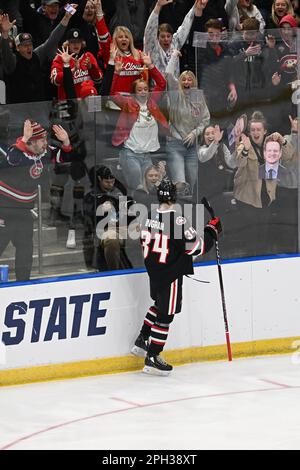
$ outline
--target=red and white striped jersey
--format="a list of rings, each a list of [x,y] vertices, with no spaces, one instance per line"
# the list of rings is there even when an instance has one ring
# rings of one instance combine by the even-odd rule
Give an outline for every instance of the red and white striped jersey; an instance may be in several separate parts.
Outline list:
[[[99,67],[96,58],[89,52],[83,52],[76,61],[73,57],[70,61],[70,65],[77,99],[81,97],[81,87],[83,83],[91,88],[100,84],[103,76],[102,72]],[[51,71],[51,82],[58,87],[58,99],[62,100],[66,99],[66,93],[63,86],[63,70],[64,64],[62,59],[58,54],[52,62]],[[86,60],[88,59],[91,65],[90,69],[86,64]]]
[[[122,67],[121,71],[117,75],[115,72],[111,88],[111,95],[119,93],[127,93],[131,94],[133,92],[132,87],[135,80],[139,79],[143,79],[148,81],[148,70],[144,66],[142,58],[136,59],[128,52],[128,55],[121,56],[120,59],[122,63]]]

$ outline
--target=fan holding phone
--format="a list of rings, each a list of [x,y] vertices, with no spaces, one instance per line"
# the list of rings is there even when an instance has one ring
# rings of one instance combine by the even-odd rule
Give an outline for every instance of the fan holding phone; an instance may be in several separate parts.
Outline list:
[[[66,12],[70,13],[70,15],[74,15],[76,13],[76,9],[77,5],[73,4],[71,4],[67,3],[64,7],[64,8]]]

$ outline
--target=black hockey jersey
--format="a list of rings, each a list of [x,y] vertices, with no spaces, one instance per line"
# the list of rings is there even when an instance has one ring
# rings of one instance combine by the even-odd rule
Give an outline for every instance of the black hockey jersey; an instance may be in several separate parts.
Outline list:
[[[0,176],[0,208],[20,208],[29,209],[33,208],[35,200],[37,196],[37,188],[44,170],[44,165],[47,163],[61,162],[69,160],[73,154],[71,146],[61,148],[48,146],[46,151],[42,154],[37,155],[31,153],[24,142],[19,138],[14,146],[7,147],[1,146],[0,151],[1,155]]]
[[[141,224],[141,242],[143,250],[145,265],[152,283],[159,285],[170,284],[179,277],[186,274],[193,274],[193,260],[192,255],[204,254],[204,241],[197,233],[188,220],[173,208],[166,210],[158,208],[148,214],[148,218]]]

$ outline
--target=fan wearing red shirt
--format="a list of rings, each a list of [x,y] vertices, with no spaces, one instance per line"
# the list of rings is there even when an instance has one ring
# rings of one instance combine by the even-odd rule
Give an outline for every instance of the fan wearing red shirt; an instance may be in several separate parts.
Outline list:
[[[141,51],[135,48],[132,34],[130,30],[123,26],[118,26],[115,30],[113,36],[113,42],[118,51],[118,61],[122,62],[122,67],[118,74],[115,73],[111,89],[111,95],[118,93],[125,93],[132,94],[132,86],[135,81],[140,78],[147,80],[148,76],[147,72],[145,69]]]
[[[115,103],[120,107],[121,111],[116,127],[112,137],[112,144],[115,146],[122,146],[119,156],[121,166],[129,189],[135,190],[142,185],[143,175],[147,167],[152,165],[151,155],[160,148],[159,135],[159,126],[164,133],[168,133],[169,128],[167,120],[159,108],[158,103],[166,86],[166,81],[159,71],[152,63],[150,55],[143,53],[143,62],[151,78],[155,84],[154,89],[150,93],[148,82],[142,79],[138,79],[133,82],[132,89],[133,95],[125,96],[121,93],[114,93],[112,97]],[[119,61],[115,63],[118,72],[122,65]]]
[[[51,69],[51,79],[52,83],[58,86],[58,100],[66,100],[66,93],[63,86],[63,67],[71,67],[76,95],[77,98],[82,98],[91,95],[96,95],[98,94],[96,86],[100,85],[103,75],[98,65],[96,58],[89,52],[85,52],[85,42],[82,38],[81,33],[79,29],[70,29],[67,35],[67,40],[64,44],[64,47],[68,47],[68,50],[72,57],[69,64],[64,63],[61,56],[59,54],[54,58]]]

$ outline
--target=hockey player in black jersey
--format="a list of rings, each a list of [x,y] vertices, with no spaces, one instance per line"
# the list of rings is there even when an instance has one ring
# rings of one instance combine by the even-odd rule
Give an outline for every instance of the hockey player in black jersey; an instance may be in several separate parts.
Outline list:
[[[220,219],[216,218],[209,221],[204,230],[204,240],[198,236],[197,232],[191,225],[187,219],[177,212],[174,205],[176,201],[176,186],[168,180],[163,180],[157,188],[159,206],[149,214],[147,219],[141,224],[141,243],[143,248],[145,264],[150,280],[150,294],[154,302],[147,312],[139,335],[131,352],[135,355],[145,357],[145,365],[143,371],[150,374],[163,375],[168,375],[173,367],[165,362],[160,356],[167,340],[170,323],[174,320],[174,314],[181,312],[183,275],[193,274],[193,255],[201,255],[210,250],[221,231]]]

